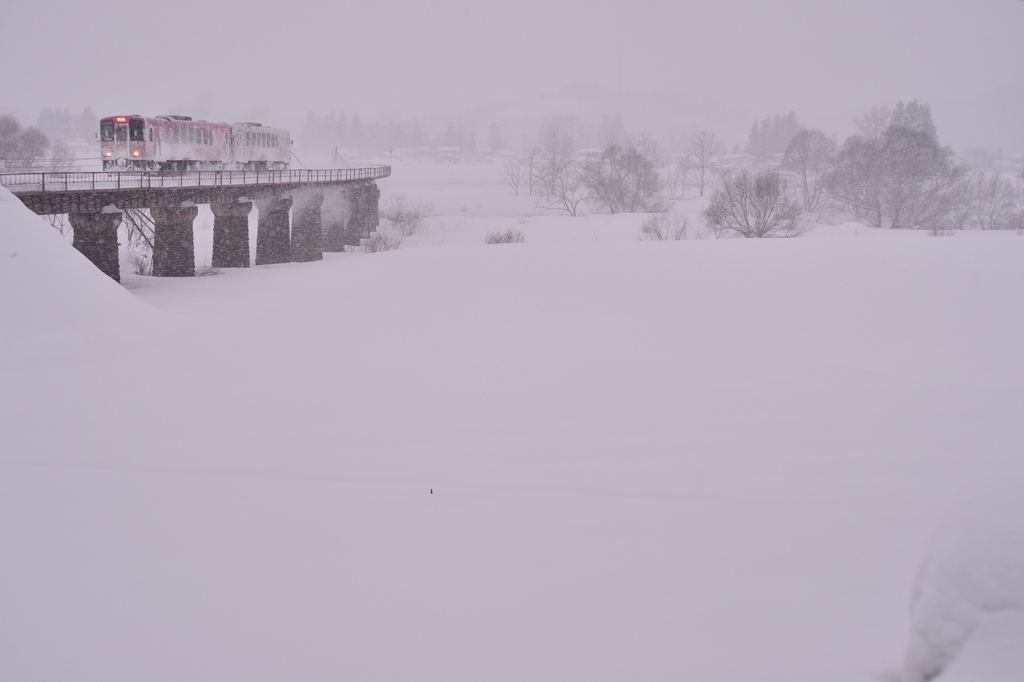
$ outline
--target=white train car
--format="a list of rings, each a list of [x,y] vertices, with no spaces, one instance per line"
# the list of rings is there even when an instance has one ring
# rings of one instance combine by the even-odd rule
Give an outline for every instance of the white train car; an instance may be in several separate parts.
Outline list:
[[[202,170],[288,169],[290,160],[292,140],[288,131],[251,122],[231,124],[192,120],[189,116],[169,115],[150,118],[137,115],[108,116],[100,121],[100,152],[104,170],[158,170],[169,171]]]
[[[288,168],[291,156],[292,141],[288,130],[265,126],[259,123],[245,122],[232,125],[232,143],[233,163],[236,168],[281,169]]]

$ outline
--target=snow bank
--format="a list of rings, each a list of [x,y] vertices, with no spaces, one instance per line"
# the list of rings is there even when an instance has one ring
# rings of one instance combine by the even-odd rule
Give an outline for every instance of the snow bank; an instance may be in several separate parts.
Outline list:
[[[210,680],[409,680],[731,682],[754,680],[854,682],[898,676],[906,650],[906,598],[935,519],[966,491],[1024,479],[1019,407],[1024,396],[1024,323],[1017,312],[1024,293],[1024,238],[999,235],[945,238],[840,228],[834,238],[641,243],[627,218],[527,216],[527,243],[484,247],[481,239],[514,211],[475,220],[470,206],[441,248],[411,248],[384,254],[330,254],[322,262],[237,270],[206,278],[132,278],[133,293],[172,321],[166,332],[89,362],[45,363],[5,377],[0,392],[0,605],[0,680],[92,682]]]
[[[101,272],[39,216],[31,212],[9,191],[0,186],[0,331],[0,348],[6,352],[41,352],[37,345],[51,343],[70,344],[85,335],[115,333],[143,316],[145,308],[120,285]]]
[[[980,623],[978,628],[949,668],[938,678],[940,682],[967,682],[1014,681],[1024,679],[1024,649],[1021,645],[1024,640],[1024,611],[1005,611],[988,614]]]
[[[988,624],[1001,612],[1011,610],[1024,611],[1024,502],[1018,489],[988,495],[961,510],[936,532],[919,574],[911,608],[911,631],[904,676],[905,682],[923,682],[947,670],[980,627],[1011,627]],[[1024,679],[1024,665],[1015,670],[1001,669],[1002,679]],[[969,679],[960,673],[941,674],[940,679]],[[981,634],[984,641],[997,634]],[[969,668],[976,663],[967,663],[959,668]],[[989,646],[981,642],[976,648]]]

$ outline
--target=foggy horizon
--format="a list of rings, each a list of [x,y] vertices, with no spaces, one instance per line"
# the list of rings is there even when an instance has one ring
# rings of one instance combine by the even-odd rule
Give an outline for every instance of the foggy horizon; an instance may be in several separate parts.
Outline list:
[[[942,142],[958,149],[978,147],[1024,152],[1024,86],[1015,77],[1014,65],[1024,63],[1024,47],[1018,37],[1024,22],[1024,4],[1018,0],[962,0],[841,3],[798,0],[780,6],[741,0],[713,5],[689,2],[608,3],[597,6],[577,0],[548,4],[529,0],[511,5],[443,0],[426,7],[414,2],[341,6],[307,2],[290,3],[287,15],[232,2],[210,6],[192,1],[157,7],[142,25],[132,19],[138,5],[114,0],[100,20],[94,7],[61,0],[46,7],[12,6],[0,32],[9,53],[30,55],[23,67],[6,75],[5,109],[31,124],[42,108],[92,108],[98,116],[126,113],[149,115],[177,113],[213,120],[256,120],[297,127],[308,112],[358,114],[364,121],[419,120],[434,131],[450,121],[480,132],[497,122],[510,137],[532,131],[545,116],[570,114],[592,124],[605,115],[621,115],[630,132],[648,132],[664,141],[704,126],[718,132],[730,146],[743,143],[753,120],[793,110],[805,125],[842,138],[852,132],[852,119],[872,107],[915,98],[931,105]],[[28,26],[45,26],[46,51],[39,50],[40,36]]]

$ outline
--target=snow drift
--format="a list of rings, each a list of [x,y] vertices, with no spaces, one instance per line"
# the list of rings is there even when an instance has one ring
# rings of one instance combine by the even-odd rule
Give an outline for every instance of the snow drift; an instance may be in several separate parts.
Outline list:
[[[904,674],[905,682],[922,682],[938,676],[943,680],[960,677],[963,673],[944,674],[979,628],[983,626],[982,642],[1000,631],[987,634],[983,627],[1004,629],[1014,626],[1012,618],[1003,616],[1003,612],[1024,612],[1024,503],[1019,490],[1005,490],[1001,492],[990,491],[984,499],[977,499],[957,511],[935,533],[920,572],[914,594],[911,615],[911,634]],[[1024,665],[1011,670],[1002,669],[1000,675],[1024,676]]]
[[[42,218],[30,211],[5,188],[0,187],[0,316],[0,347],[9,352],[44,354],[41,343],[49,348],[73,345],[86,336],[117,334],[145,316],[145,308],[127,291],[96,268]]]

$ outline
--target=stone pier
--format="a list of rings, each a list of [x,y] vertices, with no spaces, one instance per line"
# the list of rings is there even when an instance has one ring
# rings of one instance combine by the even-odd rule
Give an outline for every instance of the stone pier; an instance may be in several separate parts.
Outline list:
[[[292,203],[291,196],[273,195],[257,200],[258,216],[257,243],[255,263],[259,265],[264,264],[286,263],[291,261],[290,246],[289,213]]]
[[[112,212],[82,213],[68,213],[69,221],[73,229],[73,246],[77,249],[99,269],[116,281],[120,282],[117,231],[123,217],[120,211]]]
[[[373,180],[339,187],[331,191],[326,200],[323,212],[324,217],[323,234],[324,251],[344,251],[347,245],[358,246],[361,238],[368,237],[379,226],[379,189]]]
[[[324,198],[324,194],[317,192],[303,192],[295,194],[291,233],[291,261],[296,262],[309,262],[323,259],[322,216],[321,211]]]
[[[210,204],[214,217],[212,267],[217,268],[239,268],[250,267],[249,223],[248,218],[253,204],[249,201],[215,201]]]
[[[358,239],[368,237],[374,232],[379,224],[379,189],[372,180],[355,186],[352,216],[349,226],[349,231],[355,233],[358,245]]]
[[[348,226],[352,215],[353,198],[355,194],[354,187],[347,185],[342,185],[331,189],[326,193],[322,211],[323,251],[328,252],[344,252],[347,245],[358,245],[359,241],[357,236],[350,235]]]
[[[154,234],[152,275],[162,277],[195,276],[195,259],[193,222],[199,210],[195,205],[175,208],[151,208],[150,212],[154,223]]]
[[[380,190],[375,181],[369,181],[366,186],[364,193],[365,204],[364,207],[364,227],[367,228],[367,234],[375,231],[380,223],[379,203],[380,197]]]

